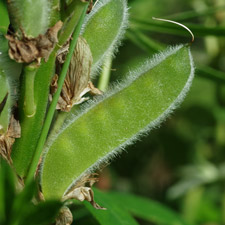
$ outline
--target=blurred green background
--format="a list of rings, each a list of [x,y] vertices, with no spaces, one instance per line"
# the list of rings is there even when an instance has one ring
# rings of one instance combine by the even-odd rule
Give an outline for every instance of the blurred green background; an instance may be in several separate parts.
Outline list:
[[[107,191],[115,190],[124,193],[132,193],[146,198],[155,200],[179,213],[183,218],[191,224],[202,225],[218,225],[225,224],[225,99],[225,0],[189,0],[185,1],[173,0],[128,0],[129,4],[130,24],[123,43],[112,63],[111,82],[119,81],[131,70],[137,67],[144,59],[149,58],[155,53],[166,48],[167,46],[191,42],[191,36],[186,30],[176,25],[153,20],[152,17],[158,17],[177,21],[189,27],[195,35],[195,41],[191,46],[196,68],[196,75],[191,90],[182,105],[161,126],[150,133],[128,148],[124,152],[100,173],[100,181],[96,184],[97,188]],[[85,225],[99,224],[82,205],[71,206],[75,220],[74,224]],[[140,225],[149,225],[154,224],[143,220],[137,219]]]
[[[156,52],[164,49],[169,45],[173,45],[190,42],[191,38],[188,32],[178,26],[153,20],[152,17],[166,18],[180,22],[189,27],[195,35],[195,42],[191,45],[196,68],[196,76],[192,88],[180,108],[174,112],[172,116],[158,128],[132,146],[128,147],[126,152],[116,159],[106,168],[101,173],[97,187],[104,190],[117,190],[121,192],[130,192],[156,200],[179,212],[187,221],[193,224],[210,225],[225,224],[225,104],[225,0],[194,0],[190,1],[169,0],[129,0],[130,11],[130,25],[124,42],[113,62],[111,74],[111,81],[121,80],[122,76],[138,65],[143,59],[151,57]],[[139,219],[140,224],[146,225],[151,223]],[[87,222],[86,217],[81,217],[80,224]],[[92,224],[89,219],[87,224]]]

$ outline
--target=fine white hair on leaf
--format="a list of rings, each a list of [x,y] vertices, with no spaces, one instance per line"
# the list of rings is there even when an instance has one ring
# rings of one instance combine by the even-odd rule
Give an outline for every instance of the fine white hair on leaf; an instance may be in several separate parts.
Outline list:
[[[187,94],[191,86],[194,75],[195,69],[193,59],[189,48],[189,54],[191,69],[189,77],[184,87],[181,92],[175,100],[158,118],[153,121],[131,138],[123,143],[123,144],[119,146],[109,153],[108,153],[103,157],[99,157],[99,158],[92,166],[87,169],[77,178],[74,181],[68,188],[65,192],[64,194],[66,194],[76,183],[78,181],[84,176],[93,172],[98,169],[101,169],[101,165],[103,165],[110,162],[111,161],[120,154],[122,153],[127,146],[132,144],[137,141],[142,137],[148,134],[151,130],[156,128],[160,126],[160,125],[166,118],[172,114],[175,109],[179,107],[179,106],[182,102]],[[151,68],[155,66],[161,62],[163,60],[180,49],[180,48],[184,46],[181,45],[174,48],[170,48],[165,54],[160,53],[162,54],[155,55],[154,59],[153,57]],[[141,75],[142,74],[150,69],[148,63],[145,63],[142,68],[143,68],[143,71],[139,69],[135,72],[139,71],[142,71]],[[130,81],[138,78],[136,77],[135,77],[133,72],[131,72],[130,75],[132,79],[129,81],[132,82]],[[121,87],[125,86],[122,83]]]
[[[50,139],[47,143],[46,147],[44,151],[46,155],[50,147],[60,134],[75,121],[81,117],[94,107],[96,106],[106,99],[114,95],[130,85],[132,82],[163,61],[168,57],[174,54],[181,49],[185,45],[179,45],[174,47],[169,47],[167,50],[155,55],[154,55],[152,59],[148,59],[145,63],[136,70],[129,73],[127,77],[123,82],[114,84],[107,93],[93,100],[91,100],[84,104],[81,108],[81,110],[71,116],[64,125],[61,129],[60,132]],[[101,165],[111,161],[114,158],[120,154],[126,147],[126,146],[131,144],[138,140],[143,136],[148,134],[151,130],[159,126],[174,110],[174,109],[178,107],[186,95],[191,85],[194,75],[194,63],[189,49],[189,53],[190,63],[191,69],[189,77],[183,89],[179,95],[169,107],[156,119],[149,124],[143,129],[138,133],[134,135],[128,140],[124,141],[124,143],[113,150],[109,153],[105,153],[105,156],[99,157],[97,161],[90,167],[83,172],[79,177],[74,178],[74,181],[69,187],[64,194],[66,194],[69,189],[73,187],[76,182],[85,175],[86,175],[101,167]]]
[[[59,132],[51,136],[51,138],[47,140],[46,147],[44,151],[45,152],[47,152],[49,147],[50,147],[56,138],[69,126],[75,121],[98,104],[99,104],[107,98],[115,94],[120,91],[124,88],[129,86],[132,82],[143,74],[144,74],[149,70],[159,64],[169,56],[174,54],[184,46],[182,45],[178,45],[176,46],[168,47],[167,50],[162,51],[157,54],[153,55],[152,59],[148,59],[141,65],[135,70],[129,72],[124,80],[120,82],[118,81],[113,84],[109,87],[108,91],[102,95],[88,101],[82,105],[81,104],[80,110],[76,111],[75,115],[71,113],[66,119],[66,121],[63,125]]]
[[[128,27],[128,18],[129,16],[128,11],[127,0],[119,0],[122,2],[123,8],[123,15],[121,23],[121,25],[116,36],[113,41],[105,52],[97,62],[93,65],[92,66],[91,77],[94,78],[98,73],[101,69],[102,64],[104,63],[104,59],[108,57],[115,57],[115,55],[118,51],[118,49],[122,42],[123,37],[124,39],[125,32]],[[82,35],[85,31],[85,29],[88,24],[94,16],[97,13],[105,6],[114,0],[99,0],[96,4],[92,11],[86,18],[82,27],[81,34]]]

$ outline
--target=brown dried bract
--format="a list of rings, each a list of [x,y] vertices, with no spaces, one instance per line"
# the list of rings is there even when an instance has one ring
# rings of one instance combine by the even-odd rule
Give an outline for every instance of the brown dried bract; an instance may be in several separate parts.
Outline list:
[[[71,192],[65,196],[63,197],[63,201],[69,200],[70,199],[74,199],[78,200],[82,202],[85,200],[91,203],[92,206],[97,209],[106,210],[106,208],[104,208],[97,204],[94,200],[94,194],[93,190],[89,187],[80,187],[75,189]]]
[[[55,45],[58,41],[57,35],[62,26],[63,23],[59,20],[53,27],[49,28],[45,34],[44,35],[40,34],[38,37],[34,38],[27,37],[22,31],[23,35],[23,36],[21,40],[20,40],[15,36],[17,35],[6,35],[6,37],[9,41],[9,57],[19,63],[30,63],[36,60],[38,63],[42,57],[43,58],[47,61],[49,56]]]
[[[106,210],[106,208],[104,208],[97,204],[94,200],[94,193],[92,189],[91,188],[98,180],[98,178],[96,176],[99,174],[93,173],[85,176],[84,176],[74,184],[74,185],[70,190],[62,199],[64,201],[71,199],[75,199],[80,201],[82,202],[85,200],[91,203],[94,208],[99,209]]]
[[[97,209],[106,210],[106,208],[104,208],[97,204],[94,200],[94,193],[91,187],[92,187],[94,183],[98,181],[98,177],[97,179],[96,176],[98,174],[93,173],[95,174],[92,174],[82,177],[74,186],[62,199],[64,201],[71,199],[75,199],[80,201],[84,201],[85,200],[91,203],[93,207]]]
[[[91,67],[93,60],[90,48],[86,41],[83,37],[79,37],[76,47],[74,51],[66,77],[64,83],[59,100],[58,99],[57,109],[68,112],[74,105],[79,104],[88,99],[88,98],[83,97],[88,91],[95,95],[102,94],[102,92],[96,88],[94,86],[90,81],[90,77]],[[68,52],[68,43],[60,49],[57,56],[57,73],[59,74],[66,55]],[[52,81],[51,88],[51,96],[55,93],[57,89],[57,85],[58,75],[55,75]],[[66,51],[62,51],[63,48]]]
[[[12,162],[11,158],[11,154],[12,146],[15,140],[15,138],[20,138],[21,132],[21,130],[19,122],[18,122],[12,115],[9,127],[7,133],[0,136],[0,155],[11,164]]]
[[[73,222],[73,216],[69,208],[65,206],[63,207],[62,207],[57,218],[56,219],[56,224],[54,225],[71,225]]]

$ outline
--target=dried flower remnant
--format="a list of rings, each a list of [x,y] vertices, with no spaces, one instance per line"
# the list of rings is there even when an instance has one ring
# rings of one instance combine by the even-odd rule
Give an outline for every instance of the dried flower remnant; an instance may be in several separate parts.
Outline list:
[[[11,164],[12,162],[11,158],[11,154],[12,146],[15,140],[15,138],[20,138],[21,132],[21,130],[19,122],[12,116],[10,122],[8,130],[5,134],[0,135],[0,155]]]
[[[62,26],[63,23],[59,20],[53,27],[49,28],[45,34],[44,35],[40,34],[38,37],[34,38],[27,37],[24,33],[25,32],[22,32],[23,36],[21,40],[20,41],[16,35],[11,35],[7,34],[5,38],[9,40],[9,57],[19,63],[30,63],[34,61],[35,61],[39,62],[41,58],[44,58],[46,62],[47,61],[49,56],[55,45],[58,41],[57,35]]]
[[[91,82],[90,79],[91,66],[93,61],[92,55],[89,47],[86,41],[83,37],[79,37],[76,48],[75,48],[70,64],[64,83],[60,97],[57,105],[57,109],[68,112],[74,105],[79,104],[88,99],[89,98],[83,97],[87,92],[95,95],[99,95],[103,93],[94,86]],[[68,48],[69,42],[59,50],[57,58],[57,73],[60,73],[60,71],[65,59],[65,56],[68,52]],[[57,86],[58,75],[56,74],[53,78],[51,86],[51,96],[56,92]]]
[[[89,175],[84,176],[77,182],[74,185],[70,190],[62,199],[64,201],[71,199],[75,199],[81,201],[81,202],[85,200],[91,203],[92,206],[97,209],[106,210],[106,208],[104,208],[98,205],[94,200],[94,193],[91,187],[94,186],[92,185],[98,181],[98,178],[95,176],[98,175],[94,173]]]
[[[56,219],[56,224],[54,225],[71,225],[73,222],[73,216],[69,208],[65,206],[63,207],[62,207],[57,218]]]

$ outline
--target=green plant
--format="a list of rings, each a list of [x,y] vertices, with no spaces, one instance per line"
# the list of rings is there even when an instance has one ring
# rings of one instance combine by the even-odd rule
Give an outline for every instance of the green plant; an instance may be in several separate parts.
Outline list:
[[[16,173],[25,183],[25,188],[32,184],[34,176],[40,181],[40,190],[47,201],[61,199],[65,201],[69,199],[88,200],[95,208],[102,208],[94,202],[91,187],[96,179],[92,176],[96,169],[100,169],[125,148],[160,124],[179,106],[190,88],[194,74],[193,60],[190,51],[190,44],[178,45],[174,47],[170,47],[158,54],[154,55],[152,59],[147,59],[134,70],[129,73],[122,81],[113,85],[103,94],[91,84],[100,72],[102,65],[105,67],[101,76],[101,85],[107,90],[108,84],[109,65],[120,44],[128,24],[127,0],[99,0],[89,14],[85,15],[89,5],[89,1],[78,0],[70,1],[36,1],[12,0],[6,3],[2,3],[1,8],[4,18],[1,23],[0,68],[1,91],[0,96],[1,155],[12,165]],[[100,96],[88,97],[87,92]],[[13,114],[18,118],[19,123],[14,119]],[[125,212],[125,217],[130,218],[129,214]],[[182,220],[178,219],[180,224],[185,224]],[[84,103],[87,98],[91,99]],[[18,109],[15,103],[18,102]]]

